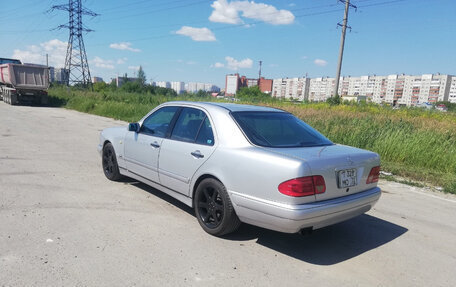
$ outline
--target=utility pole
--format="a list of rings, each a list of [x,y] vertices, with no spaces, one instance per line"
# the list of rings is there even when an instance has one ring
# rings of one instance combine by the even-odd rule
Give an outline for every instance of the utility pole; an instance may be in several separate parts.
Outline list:
[[[258,83],[258,87],[260,85],[261,73],[262,62],[260,59],[259,64],[259,72]]]
[[[337,71],[333,95],[334,97],[338,95],[339,80],[340,78],[342,63],[344,48],[345,38],[347,26],[350,30],[352,28],[351,27],[347,25],[348,19],[349,8],[352,7],[356,9],[357,7],[351,4],[350,5],[350,0],[339,0],[340,2],[345,3],[345,11],[344,15],[343,24],[338,23],[338,26],[341,26],[342,28],[341,42],[340,47],[338,63]]]
[[[68,4],[56,5],[52,6],[50,10],[61,10],[68,11],[69,15],[69,19],[68,23],[57,27],[57,29],[65,28],[69,29],[69,37],[65,62],[65,70],[66,76],[65,80],[67,85],[74,84],[81,84],[84,86],[91,86],[91,77],[84,43],[82,35],[83,32],[90,32],[94,30],[85,28],[82,22],[82,15],[88,15],[94,17],[99,15],[87,9],[82,6],[82,0],[69,0]]]

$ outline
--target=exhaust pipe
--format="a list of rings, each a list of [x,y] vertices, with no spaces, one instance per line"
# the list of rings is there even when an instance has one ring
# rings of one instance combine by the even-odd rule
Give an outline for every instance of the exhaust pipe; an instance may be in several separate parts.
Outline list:
[[[299,235],[300,234],[304,236],[311,235],[313,232],[313,227],[306,227],[308,228],[304,228],[299,231]]]

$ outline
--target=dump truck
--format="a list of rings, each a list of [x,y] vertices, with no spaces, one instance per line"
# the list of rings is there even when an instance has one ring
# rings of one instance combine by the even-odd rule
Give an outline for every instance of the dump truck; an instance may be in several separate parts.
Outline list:
[[[13,105],[21,103],[28,104],[47,104],[48,100],[47,90],[49,86],[49,68],[43,65],[29,64],[22,64],[20,60],[14,59],[0,58],[0,98],[6,103]]]

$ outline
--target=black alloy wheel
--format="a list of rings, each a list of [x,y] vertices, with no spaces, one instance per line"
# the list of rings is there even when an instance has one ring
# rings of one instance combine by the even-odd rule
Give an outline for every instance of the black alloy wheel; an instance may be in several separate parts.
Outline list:
[[[198,221],[204,230],[210,234],[217,236],[220,236],[234,231],[239,227],[240,222],[235,212],[224,185],[214,178],[207,178],[200,182],[197,188],[194,199],[195,211]]]
[[[224,208],[223,205],[223,200],[220,196],[219,192],[211,186],[207,186],[209,187],[204,188],[202,193],[199,198],[198,203],[198,207],[201,218],[207,227],[212,229],[218,227],[223,219]]]
[[[122,176],[120,175],[119,168],[117,163],[116,156],[114,149],[111,143],[107,143],[103,148],[102,157],[102,165],[105,176],[110,180],[116,181],[120,179]]]

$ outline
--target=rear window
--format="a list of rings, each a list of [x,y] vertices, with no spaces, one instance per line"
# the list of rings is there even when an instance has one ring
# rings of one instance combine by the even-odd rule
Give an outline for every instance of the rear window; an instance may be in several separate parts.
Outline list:
[[[283,112],[233,112],[232,115],[249,140],[255,145],[267,147],[306,147],[317,146],[332,145],[333,143],[314,129],[302,121],[291,114]]]

